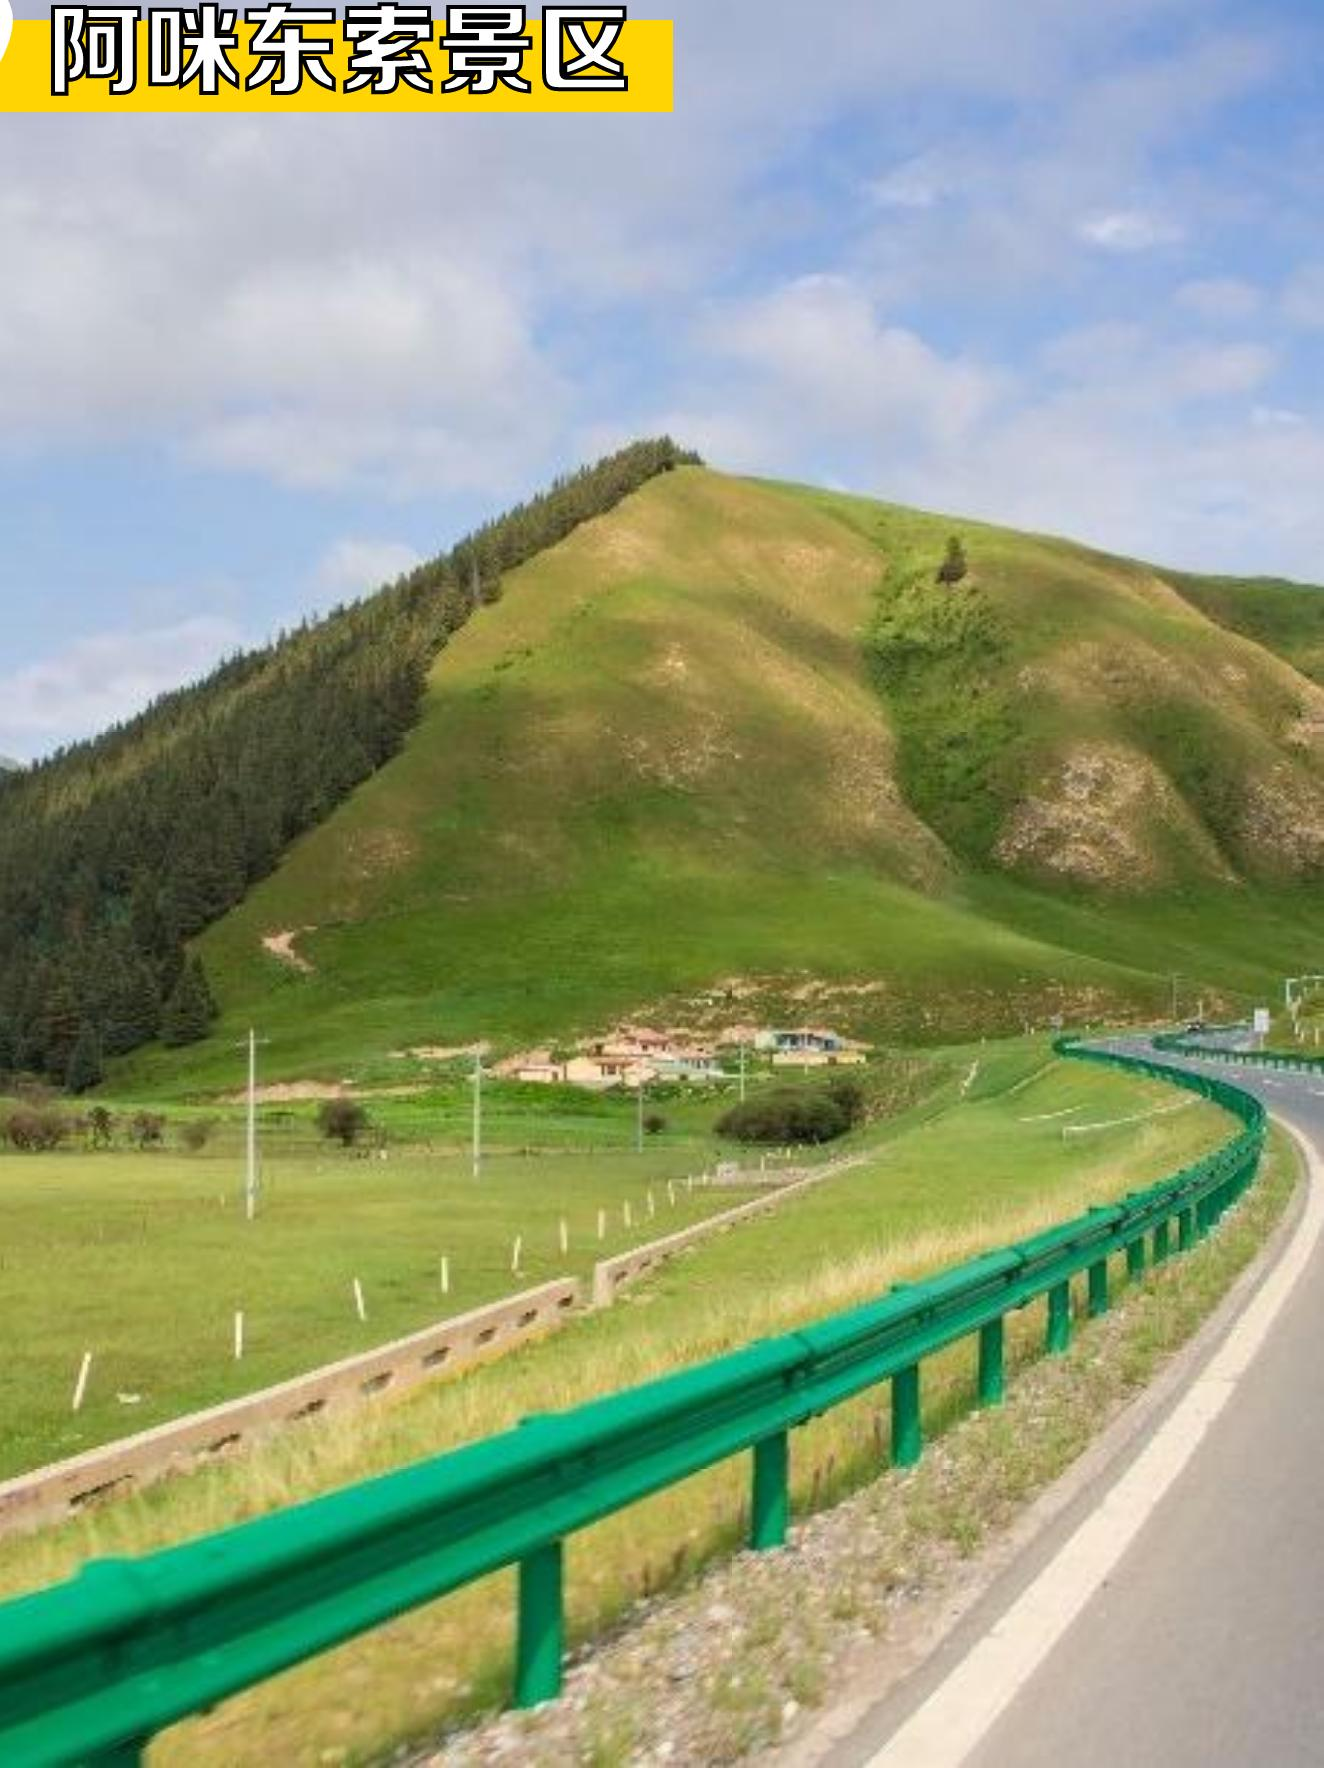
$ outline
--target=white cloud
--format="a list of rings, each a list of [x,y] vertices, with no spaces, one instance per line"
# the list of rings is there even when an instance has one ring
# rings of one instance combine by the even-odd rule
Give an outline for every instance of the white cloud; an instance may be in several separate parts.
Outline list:
[[[1094,215],[1080,222],[1077,231],[1081,239],[1106,251],[1126,254],[1146,252],[1162,246],[1176,244],[1184,237],[1182,228],[1164,217],[1139,210],[1130,209],[1108,211]]]
[[[397,541],[344,538],[332,545],[319,562],[315,575],[318,587],[338,597],[355,597],[378,588],[409,572],[422,562],[422,557],[409,545]]]
[[[135,714],[159,695],[200,677],[240,644],[240,632],[232,622],[215,616],[198,616],[173,625],[137,631],[103,633],[73,640],[63,651],[0,677],[0,751],[26,755],[100,730]]]
[[[1286,316],[1293,324],[1309,329],[1324,328],[1324,264],[1305,267],[1296,272],[1290,280],[1284,292],[1283,305]]]
[[[1173,297],[1178,306],[1213,324],[1238,323],[1253,317],[1261,310],[1264,300],[1262,291],[1248,282],[1232,276],[1192,280],[1179,286]]]
[[[1174,343],[1136,323],[1113,323],[1084,328],[1055,337],[1042,351],[1043,365],[1059,380],[1075,386],[1125,392],[1129,398],[1143,398],[1155,406],[1239,396],[1259,389],[1273,374],[1278,363],[1273,349],[1254,341],[1205,344]]]
[[[759,298],[718,309],[704,330],[703,346],[716,359],[722,403],[757,414],[749,434],[764,462],[786,448],[819,436],[837,450],[861,445],[868,455],[894,447],[899,437],[947,444],[969,431],[1000,394],[1002,378],[970,361],[936,352],[912,329],[890,323],[859,284],[839,274],[798,278]],[[680,423],[693,422],[712,435],[714,420],[698,411]]]
[[[954,193],[959,187],[960,181],[953,170],[945,166],[940,156],[928,153],[906,161],[867,185],[868,194],[880,207],[904,210],[923,210],[932,208]]]

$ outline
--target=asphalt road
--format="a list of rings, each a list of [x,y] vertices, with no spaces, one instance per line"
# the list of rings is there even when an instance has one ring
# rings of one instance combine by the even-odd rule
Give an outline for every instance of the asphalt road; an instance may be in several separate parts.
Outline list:
[[[924,1752],[924,1768],[1062,1768],[1298,1768],[1324,1766],[1324,1241],[1319,1243],[1233,1396],[1111,1572],[972,1750]],[[833,1755],[833,1768],[864,1768],[937,1689],[967,1651],[993,1628],[1102,1494],[1085,1492],[1076,1511],[998,1582],[933,1662],[882,1704]],[[1324,1083],[1304,1077],[1274,1076],[1217,1065],[1217,1070],[1257,1093],[1324,1155]],[[910,1766],[895,1745],[886,1760]]]

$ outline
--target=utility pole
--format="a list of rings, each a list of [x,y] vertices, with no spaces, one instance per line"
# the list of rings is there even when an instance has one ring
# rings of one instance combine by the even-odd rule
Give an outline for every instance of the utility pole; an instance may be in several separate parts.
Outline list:
[[[474,1096],[473,1111],[473,1137],[472,1158],[473,1176],[476,1181],[482,1177],[482,1102],[483,1050],[481,1044],[475,1047],[475,1061],[473,1079]]]
[[[259,1186],[257,1135],[257,1052],[259,1042],[255,1030],[250,1028],[247,1040],[248,1065],[246,1147],[245,1208],[246,1219],[251,1222],[255,1219]]]

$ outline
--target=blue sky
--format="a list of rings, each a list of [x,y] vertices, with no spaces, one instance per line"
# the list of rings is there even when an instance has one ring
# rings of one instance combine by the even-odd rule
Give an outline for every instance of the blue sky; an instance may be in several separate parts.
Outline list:
[[[0,118],[0,752],[27,758],[123,715],[232,648],[381,580],[561,470],[632,435],[667,428],[723,467],[806,479],[1067,533],[1175,565],[1324,577],[1324,19],[1305,0],[1004,0],[846,1],[810,10],[783,0],[677,0],[678,110],[663,118]]]

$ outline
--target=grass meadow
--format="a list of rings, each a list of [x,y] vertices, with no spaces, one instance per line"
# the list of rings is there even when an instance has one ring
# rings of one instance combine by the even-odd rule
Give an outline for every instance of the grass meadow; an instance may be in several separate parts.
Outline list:
[[[529,1412],[559,1409],[845,1307],[1157,1178],[1223,1140],[1230,1120],[1198,1101],[1176,1111],[1170,1088],[1055,1060],[1041,1040],[1023,1040],[964,1057],[942,1092],[878,1131],[867,1163],[758,1222],[690,1251],[622,1302],[500,1362],[363,1410],[292,1430],[231,1463],[209,1467],[35,1536],[4,1543],[0,1587],[13,1592],[68,1574],[88,1557],[138,1551],[207,1531],[511,1426]],[[284,1759],[293,1764],[370,1760],[504,1698],[511,1634],[510,1579],[502,1575],[442,1602],[182,1728],[162,1742],[153,1760],[226,1766]],[[591,1530],[571,1544],[571,1629],[583,1638],[615,1620],[643,1593],[675,1582],[739,1538],[746,1469],[732,1462]],[[794,1450],[799,1503],[818,1504],[858,1481],[885,1452],[885,1396],[867,1396],[800,1433]],[[366,1191],[354,1189],[317,1241],[334,1290],[382,1227]],[[968,1402],[971,1371],[965,1352],[935,1362],[925,1385],[936,1419]],[[395,1242],[397,1264],[426,1281],[435,1246],[418,1231]],[[1028,1355],[1041,1326],[1026,1316],[1014,1334],[1018,1356]],[[160,1258],[139,1270],[182,1271],[162,1244]],[[184,1278],[165,1277],[183,1311]],[[576,1183],[595,1183],[592,1165]]]

